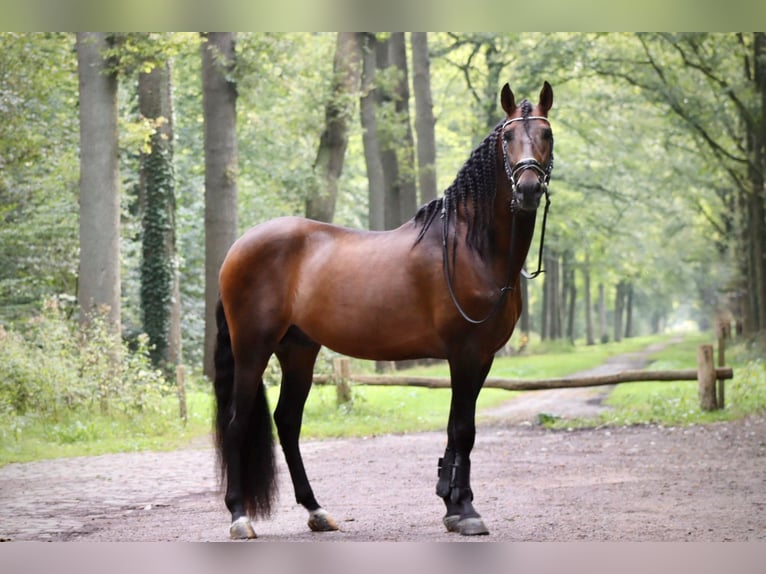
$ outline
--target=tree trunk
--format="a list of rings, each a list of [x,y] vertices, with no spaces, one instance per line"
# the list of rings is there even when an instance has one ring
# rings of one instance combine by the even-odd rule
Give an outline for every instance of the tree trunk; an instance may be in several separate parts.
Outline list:
[[[213,357],[216,334],[215,308],[218,300],[218,272],[228,249],[237,237],[237,188],[236,85],[231,79],[235,58],[234,33],[209,33],[204,35],[201,47],[205,166],[205,331],[204,372],[209,378],[214,376]]]
[[[599,283],[598,288],[598,308],[600,339],[601,343],[606,343],[608,340],[606,306],[605,287],[603,283]]]
[[[521,292],[522,298],[522,312],[520,317],[519,324],[522,333],[528,335],[531,330],[531,318],[529,300],[529,294],[528,281],[523,275],[520,279]]]
[[[120,274],[120,205],[119,172],[117,76],[102,55],[108,44],[106,34],[95,33],[77,33],[76,44],[78,63],[80,131],[80,223],[79,227],[80,255],[78,294],[81,321],[86,322],[92,313],[107,308],[109,322],[117,337],[120,332],[121,297]]]
[[[743,220],[739,228],[739,240],[738,249],[744,252],[739,257],[739,266],[741,277],[741,310],[743,333],[750,334],[756,331],[755,309],[757,309],[757,294],[755,289],[750,288],[755,282],[755,265],[754,250],[750,239],[750,229],[752,225],[751,209],[749,197],[744,191],[740,191],[737,198],[739,211]]]
[[[575,316],[577,296],[577,291],[575,273],[574,265],[570,266],[568,284],[568,292],[567,296],[568,300],[567,308],[568,312],[566,332],[567,331],[567,339],[573,344],[575,343]]]
[[[427,203],[436,198],[438,194],[436,167],[435,121],[433,110],[430,81],[430,63],[427,32],[411,32],[413,79],[413,88],[416,112],[415,127],[417,138],[418,181],[420,192],[420,203]]]
[[[625,297],[625,285],[624,281],[620,281],[616,287],[616,291],[614,315],[614,341],[618,342],[622,340],[623,330],[623,317]]]
[[[561,298],[559,262],[559,256],[552,252],[545,255],[544,260],[544,267],[546,272],[544,276],[543,291],[543,304],[541,324],[541,338],[554,340],[562,337],[561,305]]]
[[[390,81],[391,53],[391,36],[377,40],[375,45],[376,49],[376,124],[383,179],[384,229],[392,229],[400,225],[400,206],[399,165],[396,151],[397,145],[395,129],[396,127],[394,105],[394,96],[392,87],[388,85]]]
[[[404,134],[396,146],[397,155],[399,166],[399,199],[399,218],[400,224],[411,218],[415,213],[418,207],[414,140],[409,110],[410,99],[409,80],[405,34],[401,32],[391,34],[390,51],[390,62],[398,71],[399,80],[395,92],[395,104],[396,118],[399,125],[397,132]]]
[[[362,96],[360,100],[360,115],[363,132],[363,143],[369,189],[368,193],[369,201],[369,221],[368,225],[370,230],[385,230],[385,184],[377,126],[376,110],[379,97],[379,91],[375,84],[376,80],[378,43],[374,33],[357,33],[362,52],[363,61],[362,84]]]
[[[325,107],[325,126],[321,136],[317,155],[314,165],[315,180],[306,200],[306,217],[327,222],[332,222],[334,214],[338,188],[338,180],[342,172],[348,140],[348,126],[354,111],[354,96],[358,93],[361,74],[360,53],[357,33],[340,32],[337,37],[333,69],[333,84],[330,97]]]
[[[561,283],[561,267],[559,255],[553,255],[551,269],[553,282],[552,287],[552,318],[551,339],[561,339],[563,336],[563,322],[562,318],[563,306],[563,293]]]
[[[409,95],[407,73],[406,50],[403,33],[392,33],[387,40],[377,42],[377,57],[378,75],[382,72],[387,80],[396,79],[393,87],[379,85],[377,124],[385,189],[384,224],[386,229],[396,228],[413,215],[417,207],[413,140],[408,111]]]
[[[748,288],[754,292],[753,305],[754,331],[766,331],[766,175],[766,103],[766,32],[755,32],[753,39],[754,80],[756,92],[759,96],[759,121],[755,122],[748,139],[749,163],[749,178],[751,185],[749,201],[749,219],[750,235],[748,248],[752,250],[751,259],[753,263],[752,281]]]
[[[546,273],[543,279],[541,304],[540,317],[540,332],[541,340],[544,341],[549,338],[549,323],[548,319],[549,315],[548,310],[548,299],[549,301],[548,286],[549,281]]]
[[[541,309],[540,330],[541,338],[543,341],[551,338],[551,314],[550,310],[551,304],[551,289],[552,281],[550,273],[548,270],[551,266],[550,255],[546,254],[544,257],[544,265],[546,272],[543,276],[542,298]]]
[[[151,357],[154,365],[162,369],[169,380],[173,380],[180,360],[181,333],[180,328],[180,306],[175,221],[175,181],[173,165],[173,121],[170,67],[168,63],[154,67],[149,73],[140,73],[138,86],[139,108],[141,115],[155,123],[156,129],[150,140],[151,150],[141,158],[142,235],[141,300],[143,326],[152,346]]]
[[[633,317],[633,313],[634,291],[633,284],[630,282],[625,285],[626,297],[625,309],[626,313],[625,324],[625,338],[630,338],[634,336]]]
[[[592,307],[591,288],[590,266],[589,255],[586,255],[585,265],[583,270],[584,290],[585,321],[586,323],[586,345],[595,345]]]

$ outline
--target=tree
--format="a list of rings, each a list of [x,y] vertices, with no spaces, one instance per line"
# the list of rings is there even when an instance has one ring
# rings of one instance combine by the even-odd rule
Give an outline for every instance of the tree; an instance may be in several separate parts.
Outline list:
[[[543,292],[541,314],[541,338],[559,340],[562,336],[562,320],[561,315],[563,307],[563,295],[561,287],[560,268],[560,256],[552,250],[548,250],[544,257],[544,266],[545,272],[543,282]]]
[[[109,38],[105,33],[77,33],[77,55],[78,59],[80,132],[80,241],[79,300],[81,321],[86,321],[90,315],[102,308],[108,309],[109,323],[116,334],[120,333],[120,210],[117,88],[118,84],[116,73],[103,54],[109,47]]]
[[[616,343],[623,339],[623,320],[625,309],[625,304],[627,292],[627,283],[622,279],[616,286],[614,316],[614,335],[613,339]]]
[[[215,310],[218,298],[218,271],[229,248],[238,235],[237,212],[237,182],[236,85],[232,76],[235,59],[234,33],[209,33],[204,35],[201,47],[202,67],[202,84],[204,128],[205,176],[205,339],[204,372],[209,378],[214,375],[213,358],[216,331]]]
[[[42,301],[52,296],[76,297],[79,260],[78,212],[79,178],[79,124],[77,110],[78,89],[77,60],[75,34],[30,34],[2,33],[0,37],[0,178],[0,322],[22,319],[39,308]]]
[[[593,321],[592,299],[591,288],[591,282],[590,259],[589,254],[586,254],[585,262],[583,267],[584,297],[585,316],[586,328],[586,344],[590,346],[595,344]]]
[[[373,33],[358,33],[363,56],[362,77],[362,96],[360,100],[360,118],[363,130],[363,146],[368,179],[369,215],[369,230],[385,230],[385,188],[384,175],[378,133],[377,116],[376,112],[380,95],[380,89],[377,85],[377,55],[379,51],[377,36]]]
[[[625,327],[624,338],[630,338],[634,336],[634,324],[633,320],[634,298],[634,287],[632,282],[627,282],[625,286],[626,293],[625,296]]]
[[[575,322],[577,294],[577,290],[575,268],[572,250],[565,251],[563,262],[563,273],[564,279],[562,293],[563,306],[566,310],[566,337],[573,345],[575,341]]]
[[[670,128],[683,129],[685,139],[700,157],[706,158],[703,164],[708,173],[707,190],[714,189],[719,203],[717,209],[711,209],[708,197],[694,194],[693,199],[716,233],[721,233],[739,272],[739,284],[728,288],[741,296],[746,331],[753,333],[766,329],[766,219],[764,183],[763,175],[766,167],[764,111],[766,106],[766,66],[763,62],[766,49],[766,35],[758,32],[751,34],[643,34],[630,36],[610,46],[610,57],[597,60],[595,71],[639,89],[646,99],[665,110],[677,121]],[[716,176],[721,177],[722,185],[709,185]]]
[[[165,62],[139,74],[138,88],[140,114],[154,125],[154,131],[149,142],[149,150],[143,153],[141,159],[142,249],[141,272],[141,303],[144,329],[152,346],[151,357],[154,365],[162,368],[169,379],[174,376],[174,366],[180,362],[181,337],[180,318],[180,297],[176,246],[175,203],[175,181],[173,161],[173,114],[171,96],[170,64]]]
[[[378,109],[377,132],[379,137],[385,189],[385,203],[384,216],[386,229],[392,229],[402,224],[414,214],[417,208],[417,192],[415,174],[414,147],[409,112],[409,90],[405,39],[403,33],[392,33],[385,41],[378,43],[378,78],[382,80],[381,100]]]
[[[476,133],[481,136],[496,125],[500,118],[498,93],[501,82],[501,76],[512,62],[512,55],[517,53],[516,38],[509,34],[485,33],[474,33],[462,34],[450,33],[445,43],[436,48],[435,55],[458,69],[463,77],[475,107],[477,122]],[[514,84],[517,89],[527,86],[519,86],[519,82],[515,79]]]
[[[338,179],[342,171],[348,140],[348,125],[355,108],[354,101],[358,95],[361,72],[359,39],[357,34],[341,32],[337,36],[336,49],[333,68],[333,76],[331,93],[325,107],[325,126],[321,136],[316,159],[314,165],[314,184],[307,195],[306,204],[306,217],[332,223],[338,188]]]
[[[409,94],[405,40],[403,32],[384,35],[363,34],[363,70],[361,112],[365,158],[369,183],[369,197],[370,229],[391,229],[397,227],[412,216],[417,208],[417,188],[415,175],[414,145],[409,113]]]
[[[426,32],[412,32],[411,36],[413,79],[413,90],[416,110],[415,129],[417,137],[417,151],[418,181],[421,203],[426,203],[436,198],[438,193],[437,183],[436,162],[435,122],[431,91],[430,68],[430,57],[428,47],[428,36]]]

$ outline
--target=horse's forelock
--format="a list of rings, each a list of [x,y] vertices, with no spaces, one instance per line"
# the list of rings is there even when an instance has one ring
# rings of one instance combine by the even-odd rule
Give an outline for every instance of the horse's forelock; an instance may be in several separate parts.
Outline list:
[[[533,109],[531,102],[526,99],[521,102],[519,107],[520,109],[522,118],[528,119]]]

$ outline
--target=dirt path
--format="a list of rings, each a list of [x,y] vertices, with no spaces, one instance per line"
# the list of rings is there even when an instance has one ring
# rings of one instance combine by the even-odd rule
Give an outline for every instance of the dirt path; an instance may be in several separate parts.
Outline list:
[[[685,428],[636,427],[567,432],[514,424],[494,418],[480,427],[472,460],[475,502],[491,531],[488,541],[766,541],[766,415],[737,422]],[[7,540],[170,541],[227,541],[228,518],[217,486],[214,451],[207,443],[193,448],[164,453],[131,453],[15,464],[0,469],[0,538]],[[317,496],[340,523],[341,532],[314,535],[305,527],[306,513],[294,503],[287,472],[280,455],[281,497],[273,519],[256,524],[261,541],[453,541],[461,538],[442,531],[443,503],[435,496],[436,460],[444,448],[444,433],[420,433],[409,435],[305,442],[305,462]]]
[[[611,392],[615,385],[608,386],[549,390],[528,392],[498,407],[483,412],[482,416],[494,420],[512,424],[533,424],[537,422],[539,415],[544,414],[566,419],[587,418],[594,418],[608,408],[602,403]],[[672,339],[666,342],[653,344],[638,352],[627,353],[609,358],[603,365],[571,375],[575,377],[598,376],[612,374],[628,370],[638,370],[646,368],[651,361],[651,356],[681,339]]]

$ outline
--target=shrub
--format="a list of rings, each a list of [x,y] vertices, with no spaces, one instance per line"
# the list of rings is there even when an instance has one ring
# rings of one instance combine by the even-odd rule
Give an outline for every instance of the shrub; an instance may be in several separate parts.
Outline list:
[[[766,410],[766,363],[761,359],[756,359],[748,362],[738,369],[733,380],[727,386],[727,402],[739,411],[750,412],[756,412]]]
[[[133,351],[112,336],[104,316],[95,316],[87,327],[81,327],[66,319],[56,301],[47,303],[40,315],[17,331],[0,331],[0,362],[3,366],[3,376],[0,380],[0,414],[22,416],[33,412],[36,416],[55,417],[64,412],[102,412],[119,411],[127,414],[146,411],[159,403],[158,398],[169,390],[160,372],[152,367],[149,359],[147,337],[140,335]]]

